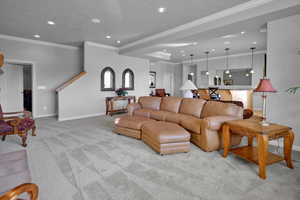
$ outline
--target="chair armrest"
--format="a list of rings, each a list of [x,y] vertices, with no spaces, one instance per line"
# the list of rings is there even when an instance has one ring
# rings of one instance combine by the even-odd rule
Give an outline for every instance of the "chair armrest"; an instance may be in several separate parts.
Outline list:
[[[129,103],[127,107],[128,113],[131,117],[132,116],[135,110],[141,109],[141,107],[139,103],[130,103],[130,105]]]
[[[8,123],[12,126],[17,126],[21,121],[22,120],[18,117],[3,117],[1,118],[0,119],[1,120],[3,120],[7,122],[8,121],[10,122]]]
[[[15,115],[20,116],[21,114],[25,117],[27,118],[31,118],[32,117],[32,113],[29,111],[23,110],[25,111],[11,112],[5,112],[4,114],[4,112],[1,114],[6,115]]]
[[[28,193],[30,197],[30,200],[37,200],[38,198],[38,186],[35,184],[30,183],[26,183],[21,185],[20,185],[13,189],[5,193],[4,195],[0,196],[0,200],[12,200],[17,199],[18,196],[23,193]]]
[[[241,118],[237,116],[211,116],[213,117],[208,117],[203,119],[202,121],[202,125],[204,129],[205,128],[212,130],[220,130],[222,126],[223,123],[227,121],[236,120],[240,120]]]

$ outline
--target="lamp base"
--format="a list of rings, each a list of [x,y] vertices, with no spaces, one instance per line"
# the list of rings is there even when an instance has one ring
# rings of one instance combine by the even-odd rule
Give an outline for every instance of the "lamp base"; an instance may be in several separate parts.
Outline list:
[[[184,90],[184,94],[183,97],[186,98],[193,98],[193,92],[192,94],[191,90],[186,90],[185,92]]]

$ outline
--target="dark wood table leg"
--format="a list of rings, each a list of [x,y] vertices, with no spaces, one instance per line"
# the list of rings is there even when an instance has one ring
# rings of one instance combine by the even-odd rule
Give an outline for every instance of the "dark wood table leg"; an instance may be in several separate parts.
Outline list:
[[[36,136],[36,127],[35,125],[32,129],[32,136]]]
[[[27,132],[23,133],[20,133],[19,135],[21,138],[22,142],[22,146],[25,147],[27,146],[27,142],[26,144],[27,138]]]
[[[224,148],[223,157],[225,157],[225,159],[228,155],[229,150],[230,146],[230,127],[226,124],[224,124],[222,128],[223,140],[223,144]]]
[[[259,135],[258,138],[258,155],[259,173],[259,177],[263,179],[266,179],[266,167],[268,155],[268,136],[264,135]]]
[[[288,167],[292,169],[293,169],[292,158],[292,147],[294,139],[294,134],[292,130],[290,130],[289,132],[288,130],[288,134],[284,136],[284,158]]]

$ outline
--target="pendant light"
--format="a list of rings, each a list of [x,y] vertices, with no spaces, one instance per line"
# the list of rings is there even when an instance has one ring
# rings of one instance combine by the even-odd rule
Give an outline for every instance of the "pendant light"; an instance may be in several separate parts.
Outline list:
[[[230,49],[229,48],[225,48],[226,56],[226,69],[225,74],[230,74],[229,66],[228,59],[228,53]]]
[[[206,73],[204,73],[208,76],[209,76],[208,65],[208,57],[209,51],[207,51],[205,52],[206,56]]]
[[[253,70],[254,66],[254,51],[256,48],[257,47],[253,47],[249,48],[251,49],[251,68],[250,73],[253,74],[254,74],[254,68]]]

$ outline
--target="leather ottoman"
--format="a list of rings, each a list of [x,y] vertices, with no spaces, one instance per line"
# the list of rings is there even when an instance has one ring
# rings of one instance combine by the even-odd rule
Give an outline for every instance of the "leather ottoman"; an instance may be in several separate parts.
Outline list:
[[[154,150],[160,154],[162,155],[183,152],[189,152],[190,150],[190,133],[180,126],[174,123],[165,122],[159,121],[152,121],[154,122],[149,122],[143,125],[142,128],[142,140],[147,144]]]
[[[154,120],[145,117],[135,116],[121,116],[123,117],[116,118],[114,122],[115,123],[115,127],[113,131],[118,134],[120,134],[124,135],[138,139],[141,139],[141,130],[143,125],[148,122],[154,122]]]

